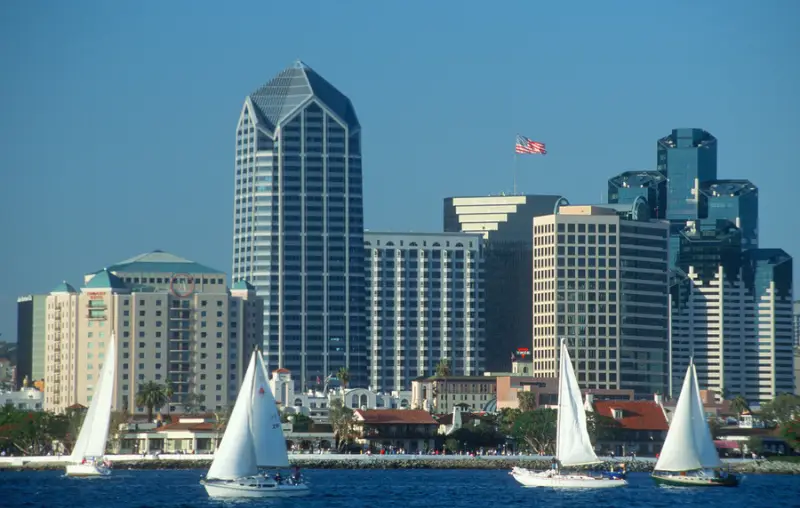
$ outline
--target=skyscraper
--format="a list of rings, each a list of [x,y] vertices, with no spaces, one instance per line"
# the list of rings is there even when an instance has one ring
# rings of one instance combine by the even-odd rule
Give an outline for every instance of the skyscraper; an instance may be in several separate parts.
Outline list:
[[[597,206],[562,206],[556,214],[535,218],[533,222],[534,242],[534,301],[533,376],[557,376],[559,339],[566,338],[575,362],[578,381],[583,389],[631,389],[644,396],[667,388],[668,321],[667,246],[668,226],[666,222],[650,220],[648,203],[641,197],[632,204]]]
[[[626,171],[608,180],[608,204],[633,204],[637,197],[644,197],[650,209],[650,216],[654,219],[662,219],[666,217],[667,179],[663,174],[657,171]]]
[[[741,231],[741,246],[744,250],[758,247],[758,188],[748,180],[715,180],[702,183],[700,191],[705,202],[706,216],[709,221],[727,220]]]
[[[486,341],[485,366],[488,371],[502,372],[511,370],[511,355],[521,347],[529,347],[533,336],[532,318],[533,300],[533,241],[532,224],[535,217],[556,213],[559,207],[569,203],[565,198],[555,195],[513,195],[509,196],[454,197],[444,199],[444,231],[451,232],[480,233],[485,239],[485,291]]]
[[[666,218],[673,220],[690,220],[704,217],[703,202],[699,189],[700,184],[717,178],[717,140],[709,133],[701,129],[674,129],[671,134],[658,140],[657,145],[657,170],[667,178],[667,205]]]
[[[264,355],[269,368],[288,368],[301,390],[343,367],[350,370],[350,385],[367,386],[367,353],[365,304],[365,255],[363,239],[363,221],[360,125],[351,101],[307,65],[298,61],[245,98],[236,131],[233,261],[233,279],[250,281],[264,300]]]
[[[18,327],[17,342],[18,348],[15,384],[20,385],[26,376],[31,383],[45,378],[46,341],[46,303],[47,295],[29,295],[18,298]]]
[[[413,378],[433,375],[439,360],[448,360],[453,375],[475,376],[483,371],[484,345],[483,237],[479,234],[453,233],[388,233],[366,232],[365,245],[369,258],[368,294],[371,305],[369,332],[371,346],[370,367],[370,385],[373,389],[388,391],[410,389]]]

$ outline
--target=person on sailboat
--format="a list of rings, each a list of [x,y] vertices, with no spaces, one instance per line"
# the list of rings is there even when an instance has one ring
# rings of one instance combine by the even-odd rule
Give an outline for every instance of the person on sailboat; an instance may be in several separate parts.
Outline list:
[[[295,465],[294,470],[293,476],[292,478],[294,482],[298,484],[301,483],[301,476],[300,469],[299,465]]]

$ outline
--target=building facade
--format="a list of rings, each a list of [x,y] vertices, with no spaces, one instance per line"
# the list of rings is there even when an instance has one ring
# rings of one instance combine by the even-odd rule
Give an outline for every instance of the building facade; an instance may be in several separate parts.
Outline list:
[[[412,379],[432,374],[440,360],[448,360],[453,373],[459,375],[476,375],[484,370],[484,339],[483,236],[479,234],[449,233],[390,233],[366,232],[365,247],[368,261],[367,292],[369,313],[368,332],[370,347],[369,385],[377,391],[394,391],[410,389]]]
[[[46,323],[46,303],[47,295],[30,295],[17,298],[17,354],[16,385],[20,386],[23,379],[27,377],[31,381],[44,379],[45,375]]]
[[[795,348],[800,348],[800,301],[795,301],[793,304],[794,343]]]
[[[534,250],[533,308],[534,322],[532,357],[534,377],[558,376],[560,338],[567,338],[580,387],[586,389],[632,389],[638,394],[664,393],[668,384],[668,292],[667,273],[668,251],[668,223],[649,219],[649,207],[643,198],[630,205],[580,206],[562,206],[557,214],[535,218],[533,222]]]
[[[532,330],[532,244],[531,225],[534,218],[555,213],[558,207],[569,203],[564,197],[552,195],[517,195],[511,196],[453,197],[444,199],[444,231],[482,234],[485,240],[484,261],[485,285],[486,371],[510,371],[510,356],[521,347],[529,347]]]
[[[104,361],[108,342],[115,333],[117,344],[117,373],[113,408],[137,414],[147,411],[135,403],[138,386],[149,381],[172,386],[173,392],[169,410],[177,410],[188,405],[199,405],[202,410],[222,409],[235,401],[251,349],[261,342],[263,305],[252,286],[240,280],[229,292],[224,273],[165,252],[155,251],[127,260],[86,276],[80,292],[65,282],[55,288],[46,299],[46,330],[45,405],[48,410],[61,411],[74,404],[89,405]]]
[[[782,393],[794,392],[792,308],[792,258],[781,249],[753,249],[741,252],[737,242],[729,243],[729,233],[719,232],[713,236],[700,231],[688,229],[681,240],[685,250],[690,249],[691,255],[682,256],[681,265],[687,276],[672,287],[671,335],[672,393],[676,395],[680,388],[680,380],[685,374],[690,358],[694,358],[700,387],[720,394],[741,395],[752,403],[763,403]]]
[[[264,301],[264,357],[270,369],[287,368],[293,372],[299,389],[305,389],[318,379],[348,367],[352,386],[367,386],[368,346],[366,340],[361,149],[361,128],[351,101],[303,62],[297,62],[248,96],[242,108],[236,131],[233,261],[233,278],[251,281]]]
[[[650,209],[650,214],[653,219],[662,219],[666,218],[667,202],[667,179],[663,174],[657,171],[627,171],[609,179],[607,199],[609,204],[631,204],[640,197],[645,199]]]
[[[670,134],[657,141],[657,171],[667,178],[667,200],[666,218],[670,220],[694,220],[704,217],[706,212],[700,189],[702,183],[717,179],[717,139],[703,129],[689,128],[673,129]]]

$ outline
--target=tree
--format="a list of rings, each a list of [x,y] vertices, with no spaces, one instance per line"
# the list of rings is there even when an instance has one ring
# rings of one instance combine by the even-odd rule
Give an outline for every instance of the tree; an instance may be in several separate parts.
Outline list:
[[[516,420],[522,413],[521,409],[503,408],[497,417],[496,423],[501,432],[502,432],[506,435],[512,435],[514,426]]]
[[[777,396],[771,401],[765,404],[761,407],[762,419],[772,421],[779,425],[784,425],[792,421],[796,416],[800,416],[800,396],[789,394],[783,394]]]
[[[115,453],[118,449],[122,434],[120,430],[120,426],[128,422],[128,416],[125,412],[119,411],[113,411],[110,416],[109,435],[109,444],[112,452]]]
[[[492,425],[483,422],[475,426],[462,427],[452,433],[449,438],[455,439],[459,444],[459,449],[463,449],[472,451],[482,448],[495,448],[505,442],[505,436],[501,433]]]
[[[737,395],[731,400],[730,405],[730,410],[734,412],[737,416],[742,414],[746,412],[750,412],[750,408],[747,399],[741,395]]]
[[[343,449],[347,444],[352,443],[356,436],[354,425],[354,414],[353,410],[345,406],[343,402],[339,399],[333,399],[330,404],[329,409],[329,419],[334,431],[334,435],[338,445],[338,449]]]
[[[518,442],[525,442],[533,452],[544,451],[544,452],[553,451],[556,434],[557,414],[554,409],[545,408],[541,408],[533,411],[523,412],[516,418],[513,429],[512,434]]]
[[[755,435],[750,437],[747,442],[747,450],[750,452],[754,452],[758,453],[762,451],[763,447],[763,437]]]
[[[281,423],[292,423],[292,428],[294,432],[308,432],[313,424],[313,419],[306,415],[301,413],[297,413],[281,412]]]
[[[64,415],[59,415],[43,411],[35,411],[19,410],[9,404],[0,409],[0,447],[4,448],[15,449],[26,455],[41,455],[48,452],[53,441],[63,439],[68,429],[68,418]]]
[[[722,425],[717,418],[709,418],[707,421],[710,433],[711,433],[712,439],[719,439],[722,433]]]
[[[201,410],[205,402],[205,395],[200,393],[190,393],[187,394],[183,403],[184,411],[189,414],[195,414]]]
[[[613,418],[600,414],[594,411],[586,412],[587,429],[592,443],[595,444],[599,441],[612,441],[616,439],[618,435],[621,426],[618,421]]]
[[[153,381],[149,381],[140,385],[135,399],[137,407],[147,407],[148,421],[153,421],[153,408],[160,408],[167,402],[167,398],[164,386]]]
[[[517,397],[519,405],[519,409],[524,412],[531,411],[535,410],[537,406],[536,401],[536,393],[528,391],[518,390],[517,393]]]
[[[800,416],[791,421],[781,427],[781,436],[785,439],[792,449],[800,449]]]
[[[438,363],[435,369],[435,375],[441,377],[446,377],[451,376],[452,372],[451,371],[450,363],[449,359],[442,358]]]
[[[174,395],[174,389],[172,383],[168,380],[164,386],[164,394],[167,400],[166,402],[168,415],[171,415],[171,407],[172,399]]]
[[[214,417],[215,421],[214,426],[214,430],[216,435],[215,444],[215,450],[219,447],[222,431],[223,432],[232,413],[233,409],[233,403],[220,410],[214,412]]]
[[[349,369],[343,367],[338,370],[337,374],[337,378],[340,382],[342,388],[343,396],[346,389],[349,383],[350,379]]]

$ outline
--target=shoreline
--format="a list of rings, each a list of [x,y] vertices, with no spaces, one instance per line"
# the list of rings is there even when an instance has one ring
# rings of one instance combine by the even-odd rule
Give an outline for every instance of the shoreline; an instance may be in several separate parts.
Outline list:
[[[331,455],[290,455],[290,463],[308,469],[439,469],[468,470],[482,469],[509,470],[515,466],[538,470],[549,469],[550,458],[527,456],[489,456],[469,457],[457,455],[436,456],[386,455]],[[148,470],[207,469],[211,464],[212,455],[163,455],[158,458],[127,455],[129,456],[108,456],[117,470]],[[725,461],[734,472],[749,474],[800,474],[800,462],[756,460]],[[0,471],[7,472],[60,470],[64,468],[68,458],[40,457],[3,457],[0,461]],[[655,462],[653,458],[638,458],[633,461],[607,460],[594,469],[608,470],[611,465],[619,465],[624,461],[629,472],[652,472]]]

